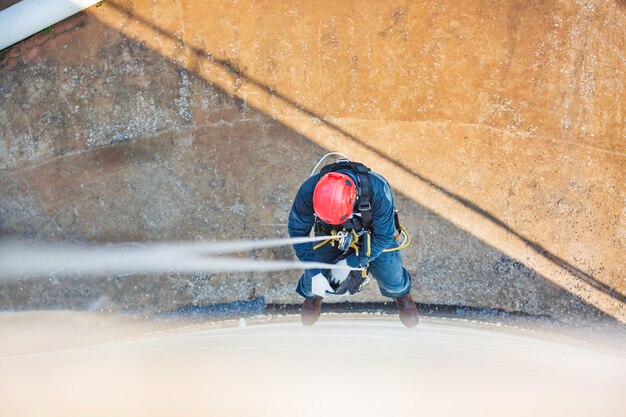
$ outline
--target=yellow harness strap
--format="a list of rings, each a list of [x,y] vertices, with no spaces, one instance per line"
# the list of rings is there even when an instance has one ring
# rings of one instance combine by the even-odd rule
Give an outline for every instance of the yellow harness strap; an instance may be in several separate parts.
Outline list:
[[[411,239],[403,225],[400,225],[401,232],[400,235],[404,234],[406,237],[405,241],[399,246],[393,248],[389,248],[382,251],[387,253],[404,249],[410,245]],[[333,240],[337,239],[337,233],[334,229],[331,232],[331,237],[314,246],[313,249],[315,250],[323,246],[329,242],[332,244]],[[354,238],[350,246],[355,252],[358,256],[359,252],[359,248],[357,245],[359,237],[353,229],[351,232]],[[366,250],[366,256],[369,257],[371,253],[371,235],[368,233],[363,233],[367,236],[365,240]]]
[[[411,242],[411,239],[408,233],[404,227],[404,226],[400,225],[401,232],[400,235],[403,234],[406,236],[406,239],[400,246],[383,250],[383,252],[391,252],[401,250],[409,246]]]
[[[332,240],[336,239],[337,232],[335,230],[331,230],[331,237],[314,246],[313,249],[316,250],[329,242],[334,241]]]

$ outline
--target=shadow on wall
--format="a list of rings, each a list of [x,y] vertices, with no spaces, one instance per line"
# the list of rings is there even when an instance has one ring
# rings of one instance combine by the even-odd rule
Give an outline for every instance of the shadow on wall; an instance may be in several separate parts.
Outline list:
[[[306,114],[317,119],[321,123],[325,125],[347,137],[411,175],[435,189],[450,197],[472,211],[476,213],[520,239],[537,254],[567,271],[588,284],[622,303],[626,303],[626,297],[560,257],[552,253],[545,248],[514,230],[505,223],[486,210],[474,204],[470,201],[452,192],[405,165],[401,162],[382,153],[361,139],[335,124],[325,119],[308,108],[255,79],[249,76],[233,62],[214,59],[210,51],[197,48],[189,47],[198,59],[207,59],[218,65],[239,79],[243,79],[265,91],[268,95],[277,97]],[[180,41],[175,35],[135,15],[128,9],[116,3],[111,3],[111,7],[115,8],[129,17],[138,20],[156,32],[172,40]]]
[[[309,168],[325,150],[210,83],[122,36],[115,45],[104,48],[99,66],[79,69],[79,89],[104,75],[98,71],[119,71],[104,92],[93,91],[63,98],[82,105],[86,99],[98,103],[98,114],[89,115],[101,123],[118,127],[118,134],[106,132],[108,143],[89,144],[90,133],[81,134],[82,140],[55,151],[56,158],[27,167],[0,171],[0,235],[25,236],[47,239],[120,241],[128,240],[229,239],[283,235],[291,200]],[[422,303],[498,307],[507,310],[574,318],[611,320],[608,316],[511,258],[455,226],[442,217],[399,194],[396,202],[416,243],[402,255],[414,281],[415,298]],[[4,309],[55,308],[140,308],[166,311],[185,305],[199,305],[265,296],[269,302],[298,302],[293,293],[296,273],[286,272],[278,274],[227,274],[185,276],[165,274],[159,277],[113,277],[90,280],[51,278],[1,284],[0,305]],[[246,75],[230,62],[214,62],[221,67],[287,102],[362,145],[494,223],[521,238],[540,255],[622,302],[624,297],[513,230],[486,211],[371,148],[366,143]],[[42,70],[38,72],[22,67],[13,74],[4,71],[2,75],[18,106],[32,101],[22,85],[40,84],[45,93],[55,97],[55,86],[67,78],[62,71]],[[51,138],[66,136],[73,122],[70,114],[58,114],[55,126],[41,125],[41,141],[46,131]],[[138,118],[124,119],[125,104],[118,94],[129,99],[138,90],[152,105],[129,110]],[[259,251],[261,258],[289,258],[291,250]],[[189,115],[181,111],[181,85],[186,85]],[[150,121],[129,134],[124,125],[134,120]],[[137,82],[137,73],[157,76],[147,86]],[[54,112],[50,102],[36,102],[42,113]],[[151,123],[154,111],[166,121]],[[196,49],[196,55],[206,59],[210,52]],[[154,27],[164,36],[175,37]],[[95,124],[84,123],[89,130]]]

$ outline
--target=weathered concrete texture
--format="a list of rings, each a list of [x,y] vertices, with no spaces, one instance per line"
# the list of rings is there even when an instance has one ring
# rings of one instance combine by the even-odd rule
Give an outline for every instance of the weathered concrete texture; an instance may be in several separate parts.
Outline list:
[[[5,9],[19,2],[21,0],[0,0],[0,11]]]
[[[0,180],[3,189],[2,230],[7,235],[70,241],[100,241],[107,242],[202,239],[230,239],[283,236],[293,194],[322,151],[278,123],[213,89],[191,75],[190,82],[202,97],[211,90],[213,104],[191,114],[218,121],[201,126],[177,127],[176,131],[62,156],[41,164],[5,171]],[[494,307],[537,314],[567,315],[573,310],[586,315],[596,315],[574,297],[538,276],[519,263],[493,249],[407,199],[397,194],[397,204],[415,244],[402,254],[414,280],[414,292],[418,302]],[[297,272],[268,274],[166,275],[153,277],[127,276],[85,280],[50,277],[46,280],[27,280],[3,285],[0,292],[3,307],[11,309],[70,307],[76,308],[168,310],[189,304],[202,304],[265,296],[268,302],[299,302],[293,291]],[[259,259],[289,259],[293,256],[290,248],[254,252]],[[354,300],[383,300],[373,284]],[[307,164],[289,163],[295,154]],[[178,75],[173,65],[169,76],[176,79]],[[170,105],[175,106],[177,99],[171,98]]]
[[[424,176],[468,204],[473,204],[528,241],[563,258],[564,263],[623,293],[624,206],[623,91],[623,57],[614,25],[624,20],[624,9],[609,2],[500,7],[477,1],[458,7],[444,2],[391,5],[347,3],[341,7],[307,2],[291,5],[194,2],[158,4],[140,1],[109,3],[56,25],[51,34],[39,34],[0,54],[0,234],[68,241],[133,241],[283,237],[292,197],[324,149],[273,119],[281,117],[271,105],[258,111],[234,96],[242,78],[253,79],[351,133],[378,152]],[[397,193],[396,199],[405,223],[417,243],[402,254],[414,280],[414,295],[418,302],[493,307],[567,319],[601,317],[600,312],[481,239],[475,238],[436,213]],[[1,285],[0,306],[13,309],[50,307],[171,309],[178,306],[266,296],[268,302],[299,302],[293,291],[297,273],[101,278],[89,281],[54,278]],[[235,71],[223,81],[208,82],[196,68],[207,54]],[[287,259],[293,256],[289,248],[254,253],[259,259]],[[582,29],[588,38],[584,51],[595,67],[577,66]],[[354,300],[382,300],[373,284]],[[612,16],[605,25],[599,17]]]
[[[553,281],[618,317],[625,317],[623,296],[617,302],[608,294],[624,292],[623,161],[621,117],[623,45],[619,30],[625,17],[621,5],[611,2],[494,5],[480,0],[459,6],[450,2],[330,5],[320,2],[269,6],[262,2],[233,3],[227,9],[211,2],[184,2],[171,6],[142,2],[107,4],[111,7],[96,13],[103,22],[137,39],[186,68],[196,68],[202,76],[286,124],[323,147],[349,149],[353,157],[385,167],[384,174],[407,195],[494,246],[527,263]],[[435,202],[410,189],[417,185],[398,172],[398,168],[416,174],[467,207],[448,210],[449,202]],[[353,134],[342,141],[327,138],[340,132]],[[599,292],[586,284],[587,280],[605,288]],[[208,26],[205,16],[216,17]],[[316,126],[311,117],[323,121]],[[359,150],[354,142],[365,144]]]

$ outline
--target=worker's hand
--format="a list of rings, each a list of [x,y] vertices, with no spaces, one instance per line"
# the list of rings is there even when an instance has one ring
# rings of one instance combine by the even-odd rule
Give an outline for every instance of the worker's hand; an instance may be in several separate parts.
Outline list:
[[[312,277],[312,293],[318,296],[323,297],[327,296],[326,292],[334,293],[334,292],[327,279],[320,273]]]
[[[335,268],[331,268],[330,279],[333,284],[337,286],[342,283],[346,280],[351,271],[348,269]],[[348,267],[347,262],[344,258],[343,260],[339,261],[334,265]]]
[[[347,278],[339,287],[336,291],[337,294],[344,294],[348,292],[352,295],[359,291],[360,291],[363,280],[362,271],[358,270],[354,270],[349,273]]]

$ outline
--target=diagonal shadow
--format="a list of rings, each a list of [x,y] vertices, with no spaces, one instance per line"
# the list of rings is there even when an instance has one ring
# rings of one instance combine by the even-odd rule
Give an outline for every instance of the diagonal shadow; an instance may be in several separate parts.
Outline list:
[[[468,209],[488,220],[522,241],[537,254],[573,275],[598,290],[622,303],[626,303],[626,296],[613,289],[579,268],[516,231],[504,222],[488,211],[431,180],[403,163],[385,154],[373,147],[363,140],[339,126],[323,118],[312,110],[248,75],[235,64],[227,60],[215,59],[209,51],[193,46],[185,46],[198,58],[210,61],[211,63],[266,92],[270,96],[276,97],[323,124],[357,143],[378,156],[394,164],[403,171],[461,204]],[[157,33],[177,42],[184,44],[182,40],[171,33],[157,26],[152,22],[134,14],[126,7],[113,2],[108,2],[107,6],[111,7],[140,23],[152,29]]]

